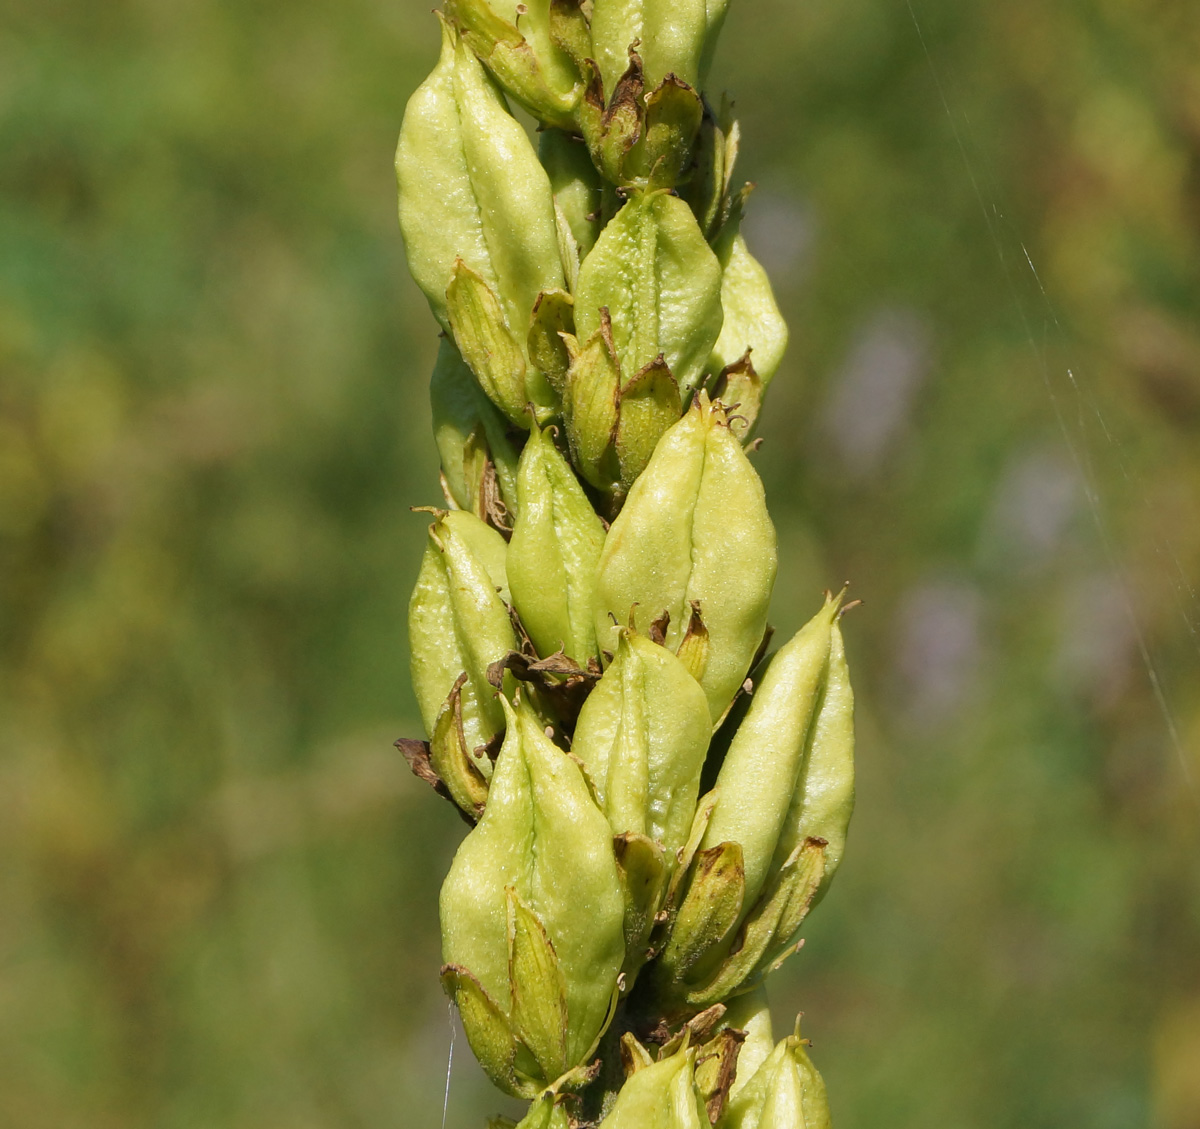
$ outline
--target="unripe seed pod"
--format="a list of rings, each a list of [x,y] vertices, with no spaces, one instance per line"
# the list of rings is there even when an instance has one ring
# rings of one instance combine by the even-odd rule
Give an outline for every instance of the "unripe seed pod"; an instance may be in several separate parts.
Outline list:
[[[658,841],[671,857],[687,839],[695,809],[701,771],[710,736],[711,722],[705,693],[671,651],[632,631],[620,630],[614,659],[583,705],[575,731],[572,750],[586,766],[595,785],[599,801],[615,833],[634,832]]]
[[[547,657],[560,649],[583,666],[597,654],[594,620],[595,575],[606,533],[566,460],[557,450],[548,433],[534,426],[521,456],[518,477],[518,516],[508,550],[507,571],[515,605],[523,623],[540,654]]]
[[[514,709],[501,697],[508,723],[482,818],[459,847],[440,897],[445,985],[458,1004],[472,1048],[493,1081],[507,1092],[531,1097],[589,1058],[610,1016],[623,956],[623,904],[612,849],[611,828],[594,802],[579,766],[544,735],[541,721],[523,700]]]
[[[466,745],[474,756],[476,765],[485,779],[491,775],[491,761],[480,750],[503,728],[505,715],[487,676],[487,666],[518,646],[505,603],[509,598],[505,567],[507,548],[502,536],[468,511],[454,511],[441,514],[430,528],[429,541],[409,607],[409,629],[412,681],[427,733],[433,736],[437,719],[460,674],[468,675],[461,689],[462,726]]]
[[[806,840],[820,839],[825,842],[822,880],[814,901],[821,897],[842,860],[848,826],[854,807],[854,736],[853,721],[854,699],[839,620],[832,623],[828,668],[817,713],[811,728],[803,763],[772,861],[772,870],[777,871]]]
[[[600,1124],[600,1129],[712,1129],[703,1101],[695,1085],[693,1076],[696,1050],[685,1047],[662,1061],[643,1067],[627,1079],[610,1111]]]
[[[736,364],[749,349],[754,369],[764,388],[769,385],[783,357],[788,341],[788,329],[777,305],[770,282],[761,264],[751,255],[739,230],[740,221],[736,218],[725,225],[713,248],[722,266],[721,299],[724,317],[720,335],[715,343],[709,363],[710,370],[716,372]]]
[[[704,237],[690,208],[680,198],[661,192],[637,193],[604,228],[594,248],[581,265],[575,296],[575,319],[580,342],[587,340],[601,327],[601,309],[608,309],[616,353],[626,380],[662,355],[684,395],[700,381],[722,326],[720,264]]]
[[[463,38],[485,63],[500,85],[544,123],[570,128],[573,122],[573,110],[582,92],[582,81],[578,68],[556,40],[551,0],[531,0],[521,4],[499,0],[447,0],[445,7],[448,16],[458,27]]]
[[[673,650],[682,642],[696,601],[708,635],[707,659],[697,678],[706,693],[712,718],[719,718],[742,682],[764,633],[768,601],[776,570],[775,531],[766,510],[762,484],[739,443],[727,427],[723,411],[700,392],[687,414],[664,434],[643,474],[636,480],[607,537],[598,575],[597,634],[602,648],[615,651],[616,623],[626,623],[633,608],[635,625],[643,634],[665,609],[671,615],[665,644]]]
[[[727,841],[742,846],[746,908],[754,903],[765,884],[786,826],[804,765],[811,724],[818,711],[828,672],[832,635],[841,598],[828,598],[822,610],[774,655],[729,748],[717,780],[717,800],[701,844],[703,850]]]
[[[710,799],[712,809],[687,879],[689,884],[655,971],[655,990],[666,1000],[683,1000],[691,1007],[706,1007],[758,981],[796,950],[791,938],[826,887],[840,860],[853,801],[853,701],[837,618],[841,596],[828,598],[824,609],[773,657],[729,748]]]
[[[511,514],[516,512],[517,456],[508,438],[505,420],[484,393],[452,343],[442,338],[430,385],[430,392],[435,442],[439,453],[445,487],[457,507],[485,519],[489,514],[487,466],[492,463],[501,499]]]
[[[409,100],[396,154],[401,229],[406,243],[410,270],[444,329],[449,330],[445,295],[457,259],[476,272],[498,297],[509,329],[523,337],[538,293],[564,285],[551,185],[521,125],[508,113],[501,94],[472,53],[443,20],[442,53],[435,69]]]
[[[694,0],[594,0],[591,24],[594,54],[603,78],[605,91],[611,92],[625,68],[628,48],[635,40],[640,41],[638,49],[643,58],[648,84],[655,86],[671,73],[696,88],[701,87],[710,29],[723,14],[724,4]],[[710,20],[709,9],[714,9],[714,19]]]
[[[745,1084],[734,1094],[718,1124],[716,1129],[830,1129],[831,1124],[825,1085],[807,1053],[808,1040],[800,1038],[798,1022],[796,1033],[781,1041],[768,1058]]]

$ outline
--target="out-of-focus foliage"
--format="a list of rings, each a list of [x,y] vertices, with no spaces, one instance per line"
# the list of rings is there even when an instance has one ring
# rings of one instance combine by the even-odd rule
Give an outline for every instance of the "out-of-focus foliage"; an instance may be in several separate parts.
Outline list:
[[[439,501],[425,387],[436,347],[423,300],[403,272],[390,163],[403,104],[438,49],[428,5],[398,0],[8,0],[0,30],[0,1120],[19,1129],[439,1125],[449,1028],[438,980],[436,889],[464,829],[405,769],[389,743],[421,727],[407,687],[404,608],[427,522],[406,507]],[[849,577],[868,605],[845,623],[861,704],[860,798],[842,876],[774,994],[777,1015],[802,1006],[839,1127],[1200,1127],[1200,253],[1200,10],[1176,0],[1014,0],[1004,5],[912,0],[934,68],[903,2],[740,0],[731,10],[711,86],[736,96],[745,140],[742,174],[757,181],[744,232],[770,271],[794,335],[761,425],[761,469],[782,540],[773,621],[793,631],[821,588]],[[448,1125],[474,1128],[496,1107],[465,1054],[452,1075]]]

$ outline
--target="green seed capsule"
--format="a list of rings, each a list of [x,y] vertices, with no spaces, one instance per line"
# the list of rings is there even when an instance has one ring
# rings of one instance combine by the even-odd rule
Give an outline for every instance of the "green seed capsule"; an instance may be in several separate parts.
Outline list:
[[[588,340],[601,326],[601,309],[608,309],[615,348],[623,376],[627,380],[661,355],[684,395],[700,381],[722,326],[720,262],[708,245],[690,208],[678,197],[658,192],[635,195],[604,228],[594,248],[581,265],[575,296],[575,318],[580,342]]]
[[[848,826],[854,807],[854,734],[853,721],[854,699],[839,621],[832,624],[828,669],[818,710],[811,728],[805,757],[772,862],[772,869],[778,871],[790,856],[808,840],[819,839],[825,842],[822,881],[815,899],[822,896],[843,857]]]
[[[501,697],[508,724],[481,821],[458,848],[440,898],[445,985],[458,1004],[472,1048],[493,1081],[509,1093],[531,1097],[590,1057],[610,1015],[623,956],[623,904],[612,849],[611,828],[593,801],[579,766],[545,737],[540,720],[522,700],[514,709]]]
[[[840,597],[827,599],[825,608],[773,657],[727,752],[713,793],[712,810],[688,876],[689,884],[656,970],[656,990],[666,999],[681,999],[694,1007],[706,1007],[760,980],[796,949],[791,938],[825,889],[840,860],[853,801],[853,702],[838,623]],[[720,871],[712,859],[732,860]]]
[[[730,221],[713,246],[722,267],[721,302],[724,313],[724,321],[709,362],[710,371],[719,372],[727,366],[734,366],[749,349],[754,368],[764,388],[769,385],[783,357],[788,341],[787,326],[779,310],[766,272],[748,250],[737,221]]]
[[[810,728],[817,713],[828,673],[833,631],[840,600],[829,598],[822,610],[775,655],[728,750],[717,781],[718,798],[700,848],[706,849],[724,842],[737,842],[742,849],[745,878],[745,901],[748,908],[755,901],[766,883],[802,778]]]
[[[534,427],[520,459],[518,478],[518,514],[507,556],[507,571],[516,609],[539,653],[546,657],[561,649],[583,666],[597,655],[594,620],[595,573],[605,537],[604,529],[565,458],[557,451],[548,433]]]
[[[634,40],[639,41],[638,51],[642,55],[648,84],[656,87],[670,72],[693,87],[700,88],[702,66],[710,24],[705,0],[594,0],[591,24],[594,54],[603,78],[605,90],[611,92],[626,68],[627,53]]]
[[[508,438],[505,420],[484,393],[452,343],[444,338],[440,341],[437,359],[431,379],[430,392],[435,442],[439,453],[445,487],[457,507],[486,520],[490,510],[488,464],[492,464],[501,499],[511,514],[516,512],[517,456]]]
[[[674,650],[686,635],[695,601],[708,636],[704,670],[694,671],[708,698],[711,716],[719,718],[743,681],[765,630],[767,606],[776,568],[776,534],[766,510],[762,484],[737,439],[731,434],[722,411],[701,392],[686,415],[664,434],[643,474],[636,480],[607,537],[598,575],[597,634],[602,648],[615,652],[617,630],[611,622],[626,623],[633,608],[636,628],[644,634],[664,609],[671,614],[665,645]]]
[[[660,843],[671,856],[686,842],[695,809],[701,771],[712,724],[705,693],[670,650],[624,628],[619,633],[615,657],[583,706],[575,731],[573,751],[587,767],[613,831],[643,834]]]
[[[482,59],[501,86],[544,123],[569,128],[573,123],[573,110],[582,92],[582,79],[578,68],[556,40],[551,0],[530,0],[527,4],[500,0],[446,0],[446,14],[457,26],[464,40]]]
[[[500,92],[450,26],[443,21],[442,54],[433,72],[410,99],[402,126],[396,158],[400,220],[411,271],[444,329],[450,330],[445,298],[456,260],[461,259],[498,296],[508,328],[523,337],[538,293],[564,285],[551,185],[522,127],[508,112]]]
[[[798,1023],[796,1034],[781,1041],[768,1058],[735,1094],[717,1125],[717,1129],[830,1129],[831,1123],[825,1085],[807,1053],[808,1041],[800,1038]]]
[[[711,1125],[693,1077],[696,1049],[684,1048],[664,1060],[639,1069],[625,1082],[611,1110],[600,1124],[600,1129],[709,1129]]]
[[[503,710],[487,677],[487,666],[518,646],[505,603],[509,598],[505,568],[506,544],[500,535],[469,512],[455,511],[442,514],[430,528],[429,541],[408,610],[412,681],[427,733],[432,736],[439,716],[459,676],[465,672],[468,678],[461,691],[462,726],[467,747],[471,751],[481,775],[491,777],[491,761],[480,750],[504,727]]]

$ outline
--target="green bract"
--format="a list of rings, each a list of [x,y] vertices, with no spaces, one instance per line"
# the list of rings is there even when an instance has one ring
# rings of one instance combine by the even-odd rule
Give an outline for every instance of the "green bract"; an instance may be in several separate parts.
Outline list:
[[[461,674],[468,676],[462,688],[462,720],[467,748],[473,752],[488,743],[504,726],[503,710],[487,677],[488,667],[518,645],[505,604],[509,598],[505,566],[507,547],[501,536],[469,512],[442,513],[430,528],[425,555],[409,607],[409,630],[412,680],[427,733],[433,735],[438,717]],[[491,776],[491,762],[483,752],[474,757],[484,777]]]
[[[452,343],[442,338],[430,385],[434,437],[441,462],[444,489],[455,506],[472,512],[483,520],[487,518],[497,495],[509,511],[516,513],[517,458],[507,434],[504,419],[485,395]]]
[[[508,723],[481,821],[459,847],[440,897],[445,985],[460,1009],[471,1046],[490,1077],[507,1092],[530,1097],[582,1063],[590,1055],[610,1015],[623,955],[623,905],[608,825],[593,800],[578,765],[546,738],[540,721],[524,701],[513,708],[501,699]]]
[[[528,3],[499,0],[446,0],[446,13],[455,23],[464,39],[486,64],[498,82],[533,114],[547,124],[570,127],[573,121],[573,110],[582,92],[582,76],[570,56],[559,44],[563,32],[561,7],[548,0],[532,0]]]
[[[514,601],[523,623],[540,654],[547,657],[560,649],[583,665],[597,656],[593,608],[596,570],[605,538],[604,529],[565,458],[557,451],[549,435],[534,426],[520,461],[517,486],[519,510],[508,552],[507,570]]]
[[[764,635],[767,607],[776,567],[775,531],[766,510],[762,484],[735,436],[730,433],[723,411],[700,392],[690,411],[663,436],[643,474],[637,479],[606,540],[598,578],[597,632],[602,648],[615,649],[616,623],[626,623],[632,611],[638,631],[646,632],[664,610],[671,616],[665,639],[669,649],[687,645],[695,619],[702,621],[703,643],[691,649],[687,665],[706,692],[713,720],[720,718],[742,682]]]

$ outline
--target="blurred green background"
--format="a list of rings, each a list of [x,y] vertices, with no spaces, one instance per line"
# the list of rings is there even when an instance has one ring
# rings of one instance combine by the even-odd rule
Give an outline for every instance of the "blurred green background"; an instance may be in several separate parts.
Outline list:
[[[18,1129],[438,1127],[451,1029],[437,981],[436,890],[464,827],[406,770],[390,743],[420,729],[407,681],[404,615],[426,521],[408,506],[439,501],[424,386],[436,346],[434,324],[404,268],[389,161],[406,99],[436,58],[429,0],[3,0],[0,35],[0,1124]],[[1200,1128],[1200,84],[1200,7],[1175,0],[807,0],[735,0],[712,87],[735,95],[743,127],[743,175],[758,182],[746,234],[772,273],[794,340],[769,402],[758,456],[783,549],[773,622],[793,630],[844,577],[867,603],[846,622],[860,701],[860,801],[842,874],[772,992],[780,1025],[802,1008],[840,1129]],[[507,1104],[494,1098],[459,1039],[446,1125],[473,1129]]]

